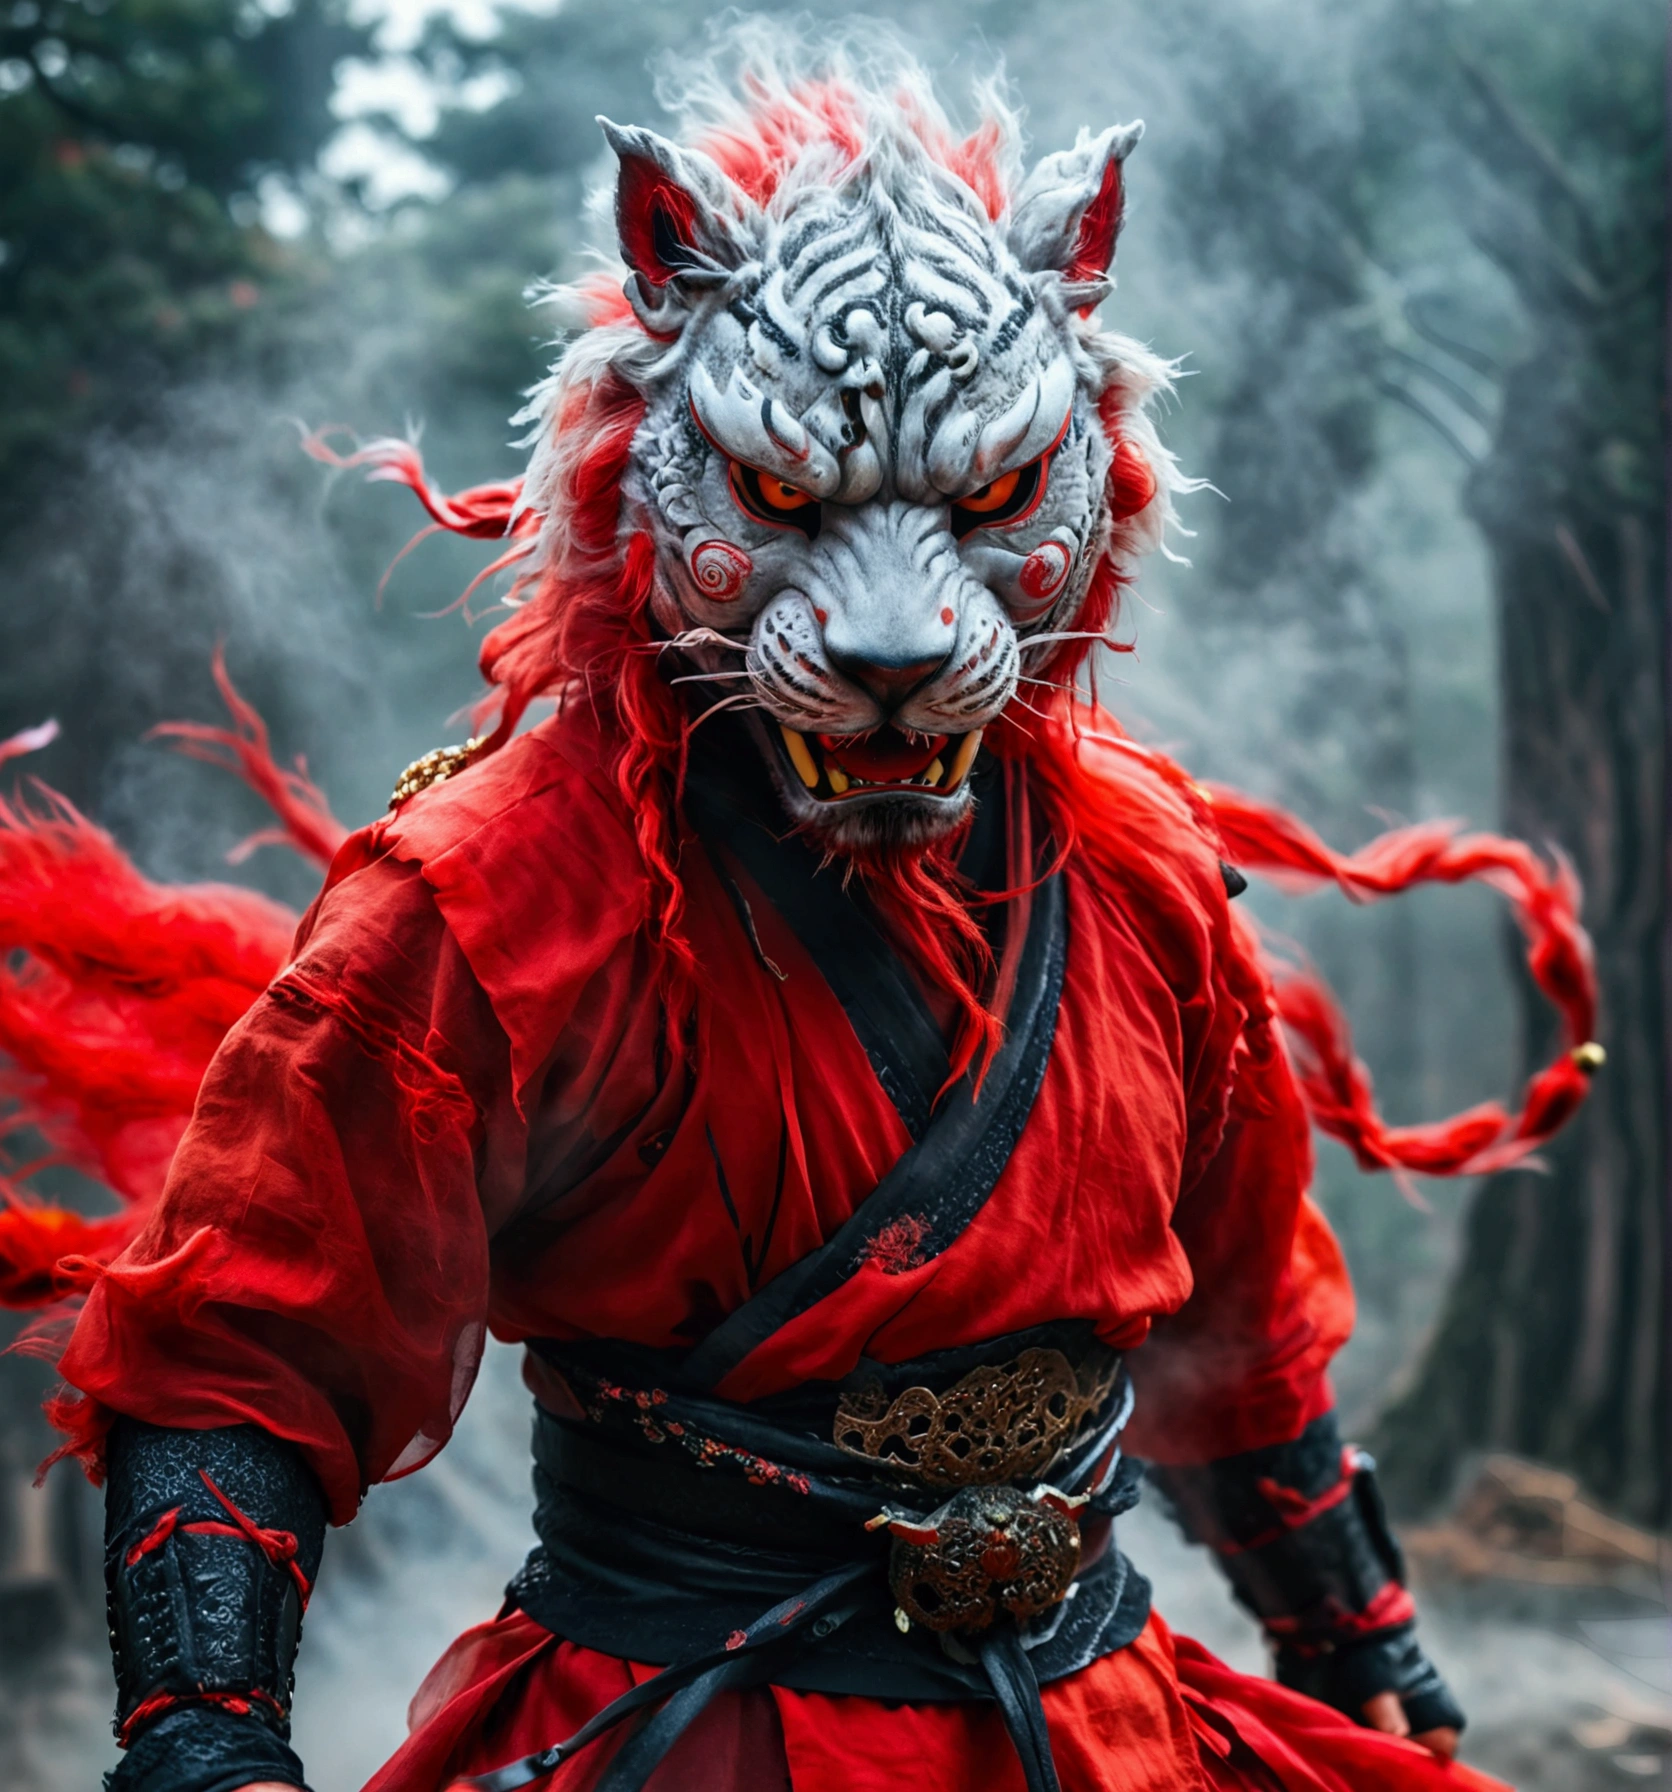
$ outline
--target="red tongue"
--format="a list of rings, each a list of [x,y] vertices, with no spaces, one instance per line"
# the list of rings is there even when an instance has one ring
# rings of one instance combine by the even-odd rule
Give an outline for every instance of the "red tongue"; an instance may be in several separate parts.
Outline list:
[[[894,727],[885,727],[857,739],[822,735],[818,736],[820,747],[850,778],[872,783],[897,782],[914,778],[921,774],[945,748],[949,737],[942,735],[915,743]]]

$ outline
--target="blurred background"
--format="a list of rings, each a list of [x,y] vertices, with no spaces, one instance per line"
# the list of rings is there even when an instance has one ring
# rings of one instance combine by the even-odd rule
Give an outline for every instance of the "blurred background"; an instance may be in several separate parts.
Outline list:
[[[1608,1070],[1544,1170],[1404,1192],[1322,1149],[1319,1192],[1352,1260],[1362,1317],[1337,1379],[1347,1427],[1380,1453],[1441,1659],[1474,1716],[1465,1754],[1532,1791],[1672,1782],[1672,1664],[1665,1592],[1671,1505],[1666,1197],[1664,444],[1666,16],[1655,0],[1031,0],[894,0],[887,10],[956,103],[999,58],[1027,101],[1036,152],[1065,146],[1079,125],[1145,118],[1108,321],[1183,364],[1163,433],[1210,490],[1187,501],[1188,563],[1148,568],[1098,682],[1122,721],[1196,770],[1280,800],[1343,848],[1398,820],[1456,816],[1568,853],[1583,877],[1599,957]],[[586,268],[585,192],[609,172],[593,115],[658,125],[654,70],[704,41],[704,9],[666,1],[0,0],[0,737],[55,716],[63,734],[26,765],[111,829],[155,878],[248,878],[300,908],[313,880],[279,852],[228,873],[225,852],[263,818],[233,783],[142,738],[160,720],[220,718],[207,668],[217,641],[287,757],[301,752],[345,821],[372,818],[408,760],[465,732],[458,713],[477,692],[472,624],[444,611],[485,557],[456,541],[430,542],[378,583],[417,523],[405,494],[331,478],[298,452],[296,422],[422,436],[432,472],[455,487],[518,470],[508,417],[548,356],[530,285]],[[488,1615],[529,1542],[525,1402],[509,1352],[495,1350],[456,1442],[417,1479],[373,1492],[361,1521],[332,1538],[302,1660],[298,1739],[318,1792],[352,1792],[402,1735],[406,1697],[454,1630]],[[1369,910],[1255,894],[1263,917],[1310,952],[1341,994],[1392,1118],[1426,1118],[1511,1089],[1551,1043],[1500,909],[1482,892],[1440,892]],[[35,1491],[44,1370],[0,1359],[0,1783],[18,1792],[87,1792],[112,1760],[97,1499],[66,1469]],[[1253,1669],[1261,1650],[1207,1563],[1141,1512],[1128,1540],[1173,1622]]]

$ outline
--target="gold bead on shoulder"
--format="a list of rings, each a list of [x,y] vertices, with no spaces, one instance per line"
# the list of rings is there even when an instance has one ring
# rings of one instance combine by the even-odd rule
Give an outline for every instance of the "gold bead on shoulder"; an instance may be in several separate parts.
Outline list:
[[[483,743],[478,737],[462,743],[431,750],[407,766],[398,780],[388,805],[392,811],[415,794],[454,775],[469,764]]]

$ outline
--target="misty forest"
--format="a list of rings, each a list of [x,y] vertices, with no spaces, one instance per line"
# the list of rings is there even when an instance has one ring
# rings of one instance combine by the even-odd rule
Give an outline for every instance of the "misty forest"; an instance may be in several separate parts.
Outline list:
[[[1663,1584],[1672,1521],[1663,955],[1665,14],[1654,0],[1173,0],[899,1],[885,10],[957,105],[998,61],[1027,104],[1034,153],[1067,145],[1078,126],[1144,118],[1108,321],[1181,364],[1162,434],[1204,488],[1186,501],[1178,561],[1148,565],[1096,670],[1100,695],[1128,729],[1207,776],[1281,802],[1343,850],[1398,821],[1456,817],[1567,855],[1584,883],[1608,1058],[1585,1112],[1538,1164],[1479,1182],[1397,1184],[1322,1143],[1317,1189],[1355,1273],[1360,1327],[1335,1376],[1345,1427],[1376,1451],[1411,1560],[1433,1652],[1472,1715],[1464,1757],[1531,1790],[1663,1783],[1672,1770],[1672,1667]],[[55,718],[59,736],[5,775],[39,777],[111,831],[155,879],[241,879],[302,908],[314,877],[284,852],[226,858],[267,817],[237,781],[146,737],[160,722],[224,720],[213,653],[351,825],[379,814],[403,765],[466,731],[486,589],[462,612],[454,601],[492,553],[438,538],[394,563],[422,520],[406,494],[328,471],[299,451],[299,425],[366,437],[419,431],[430,472],[450,490],[520,470],[510,415],[550,358],[554,322],[530,299],[595,256],[586,198],[611,171],[595,114],[662,127],[655,71],[703,41],[701,9],[667,0],[344,4],[339,0],[0,0],[0,740]],[[454,1444],[416,1479],[374,1490],[358,1523],[332,1536],[301,1662],[297,1734],[319,1792],[352,1792],[400,1738],[406,1698],[453,1632],[490,1614],[528,1544],[527,1411],[512,1351],[494,1350]],[[1555,1037],[1502,904],[1481,889],[1429,891],[1370,907],[1254,889],[1261,921],[1315,961],[1341,997],[1388,1117],[1406,1123],[1514,1093]],[[91,1789],[112,1761],[98,1496],[66,1465],[36,1489],[50,1370],[16,1354],[0,1360],[0,1782],[17,1792]],[[1262,1647],[1207,1561],[1144,1509],[1126,1541],[1172,1623],[1249,1669]],[[33,1184],[96,1209],[100,1194],[50,1165]],[[0,1135],[14,1173],[35,1147],[16,1127]],[[809,33],[848,13],[818,0]]]

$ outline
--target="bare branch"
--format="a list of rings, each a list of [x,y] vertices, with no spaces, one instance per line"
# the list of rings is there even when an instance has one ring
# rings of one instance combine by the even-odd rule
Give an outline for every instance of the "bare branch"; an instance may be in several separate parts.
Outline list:
[[[1390,380],[1377,381],[1377,390],[1383,395],[1402,405],[1429,425],[1459,456],[1470,469],[1478,466],[1480,458],[1447,423],[1405,388]]]
[[[1404,365],[1445,392],[1458,407],[1475,422],[1489,428],[1493,420],[1490,412],[1472,392],[1452,377],[1419,356],[1399,347],[1392,347],[1389,352]]]
[[[1504,371],[1503,364],[1483,350],[1462,342],[1436,327],[1424,316],[1420,299],[1412,298],[1405,307],[1405,319],[1412,331],[1426,342],[1482,375],[1499,379]]]
[[[1558,153],[1504,91],[1492,74],[1454,42],[1450,47],[1457,66],[1496,130],[1489,146],[1531,178],[1546,203],[1566,214],[1577,234],[1581,255],[1599,272],[1607,257],[1594,223],[1593,202],[1573,178]]]
[[[1548,232],[1534,232],[1503,190],[1483,189],[1473,194],[1475,215],[1466,225],[1471,240],[1516,282],[1544,292],[1582,312],[1593,312],[1608,304],[1608,294],[1589,268],[1568,254]]]

